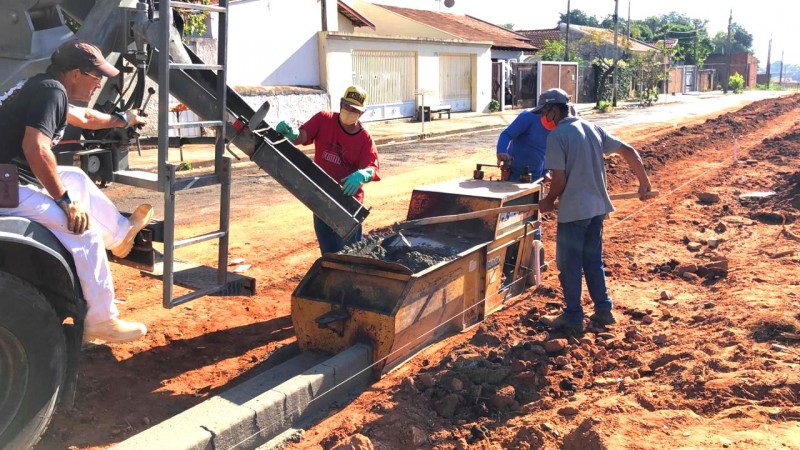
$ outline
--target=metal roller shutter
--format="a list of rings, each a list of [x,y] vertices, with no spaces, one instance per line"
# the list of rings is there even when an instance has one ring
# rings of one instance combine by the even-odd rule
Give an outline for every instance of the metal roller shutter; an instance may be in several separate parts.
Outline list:
[[[416,52],[382,51],[354,50],[352,54],[353,82],[365,88],[368,95],[367,110],[362,117],[363,121],[379,120],[414,116],[415,102],[413,93],[416,77]]]
[[[471,102],[472,96],[472,59],[471,55],[462,55],[440,54],[439,58],[440,64],[440,83],[441,103],[450,105],[453,111],[469,111],[473,108]]]

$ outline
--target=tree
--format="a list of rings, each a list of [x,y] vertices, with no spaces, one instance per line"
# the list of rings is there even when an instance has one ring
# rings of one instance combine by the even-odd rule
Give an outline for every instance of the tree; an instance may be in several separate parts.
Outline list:
[[[514,31],[515,25],[514,23],[507,23],[499,25],[499,26],[510,31]]]
[[[679,13],[673,12],[657,16],[650,16],[643,20],[634,20],[631,24],[631,34],[632,38],[656,45],[664,39],[677,39],[678,43],[674,50],[673,60],[691,65],[702,65],[706,58],[714,50],[712,40],[708,34],[707,25],[708,21],[703,19],[695,19]]]
[[[189,37],[198,37],[203,35],[206,31],[206,26],[205,21],[209,13],[206,11],[193,11],[182,9],[178,9],[180,15],[184,22],[183,33],[184,38]],[[211,0],[189,0],[188,3],[197,3],[203,5],[209,5]]]
[[[609,14],[600,22],[599,27],[611,30],[615,29],[614,28],[614,14]],[[619,33],[627,35],[628,23],[627,19],[619,16],[618,25]]]
[[[753,36],[740,25],[734,22],[731,26],[731,51],[734,53],[740,53],[744,52],[748,53],[752,52]],[[727,54],[727,31],[721,31],[716,34],[712,40],[713,52],[721,54]]]
[[[569,21],[571,25],[582,25],[594,27],[599,27],[599,23],[598,19],[594,16],[587,15],[586,13],[578,9],[570,10],[569,18],[571,19]],[[563,12],[560,16],[560,23],[567,23],[567,14]]]
[[[564,44],[561,40],[555,41],[545,40],[544,46],[541,50],[537,52],[537,55],[541,56],[542,61],[564,61],[565,49]]]
[[[577,44],[578,48],[582,49],[582,53],[586,52],[586,56],[597,69],[597,82],[596,86],[598,103],[608,97],[608,90],[609,82],[615,67],[619,67],[627,63],[620,59],[616,61],[617,65],[615,66],[613,58],[607,57],[608,47],[614,44],[609,44],[606,35],[608,30],[589,30],[587,34],[578,40]],[[620,48],[624,50],[630,46],[630,42],[625,38],[620,41]]]
[[[636,90],[642,102],[648,105],[658,100],[658,84],[665,79],[664,64],[664,50],[648,52],[640,55],[634,55],[630,61],[630,65],[633,71],[636,82]]]

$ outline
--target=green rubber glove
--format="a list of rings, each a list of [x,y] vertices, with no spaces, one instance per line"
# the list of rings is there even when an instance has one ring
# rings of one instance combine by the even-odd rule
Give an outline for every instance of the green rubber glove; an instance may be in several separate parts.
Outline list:
[[[342,189],[345,195],[351,196],[355,195],[363,184],[371,181],[374,169],[370,168],[357,170],[340,181],[343,183]]]
[[[282,135],[291,141],[295,141],[299,135],[297,129],[288,124],[284,121],[282,121],[276,126],[275,130]]]

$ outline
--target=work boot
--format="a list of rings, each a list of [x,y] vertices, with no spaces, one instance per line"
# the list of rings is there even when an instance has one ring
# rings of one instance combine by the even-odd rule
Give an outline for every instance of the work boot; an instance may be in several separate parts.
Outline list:
[[[131,227],[122,242],[111,250],[112,254],[119,258],[125,258],[130,252],[132,250],[135,238],[140,231],[151,221],[153,214],[153,207],[149,204],[140,204],[128,219]]]
[[[87,342],[102,341],[106,343],[122,343],[132,341],[141,338],[147,333],[147,329],[144,324],[136,322],[128,322],[115,318],[110,320],[94,324],[86,324],[84,330],[83,342]]]
[[[558,315],[546,315],[539,318],[540,322],[554,329],[560,329],[577,334],[583,333],[583,323],[572,323],[563,313]]]
[[[593,314],[589,317],[590,321],[600,325],[605,326],[610,325],[616,323],[616,321],[611,311],[612,310],[606,310],[602,311],[598,311]]]

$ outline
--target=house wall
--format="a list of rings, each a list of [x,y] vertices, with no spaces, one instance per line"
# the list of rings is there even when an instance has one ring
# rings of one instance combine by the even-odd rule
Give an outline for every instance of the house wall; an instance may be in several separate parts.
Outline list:
[[[758,60],[752,54],[746,53],[735,53],[730,56],[730,74],[739,73],[745,78],[745,87],[750,88],[755,87],[756,83]],[[727,55],[715,54],[709,56],[704,63],[704,67],[717,69],[718,74],[721,80],[728,74],[728,68],[729,58]]]
[[[349,33],[353,33],[360,28],[355,27],[349,19],[343,15],[339,14],[338,17],[338,26],[337,30],[340,32]],[[328,31],[333,31],[332,29]]]
[[[318,86],[320,82],[317,33],[322,29],[322,16],[320,0],[294,0],[290,2],[263,0],[234,2],[230,6],[228,57],[229,68],[228,81],[231,86],[285,85],[304,86]],[[335,1],[321,0],[327,2],[333,9],[333,13],[338,15]],[[337,26],[338,22],[334,15],[334,21],[328,20],[328,26]]]
[[[518,50],[506,50],[492,49],[491,54],[491,58],[494,60],[515,60],[518,62],[524,62],[526,57],[525,52]]]
[[[411,36],[434,39],[459,39],[458,37],[443,31],[430,27],[371,3],[360,0],[355,0],[351,5],[374,24],[376,29],[364,29],[362,33],[383,36]]]
[[[472,91],[472,110],[486,112],[491,98],[491,57],[490,44],[444,41],[424,39],[354,35],[321,32],[319,36],[320,61],[322,85],[330,94],[332,98],[336,98],[352,83],[353,75],[351,52],[355,50],[409,51],[416,52],[416,89],[435,91],[434,95],[425,97],[425,104],[432,105],[441,103],[439,95],[439,53],[471,55],[473,68]]]

